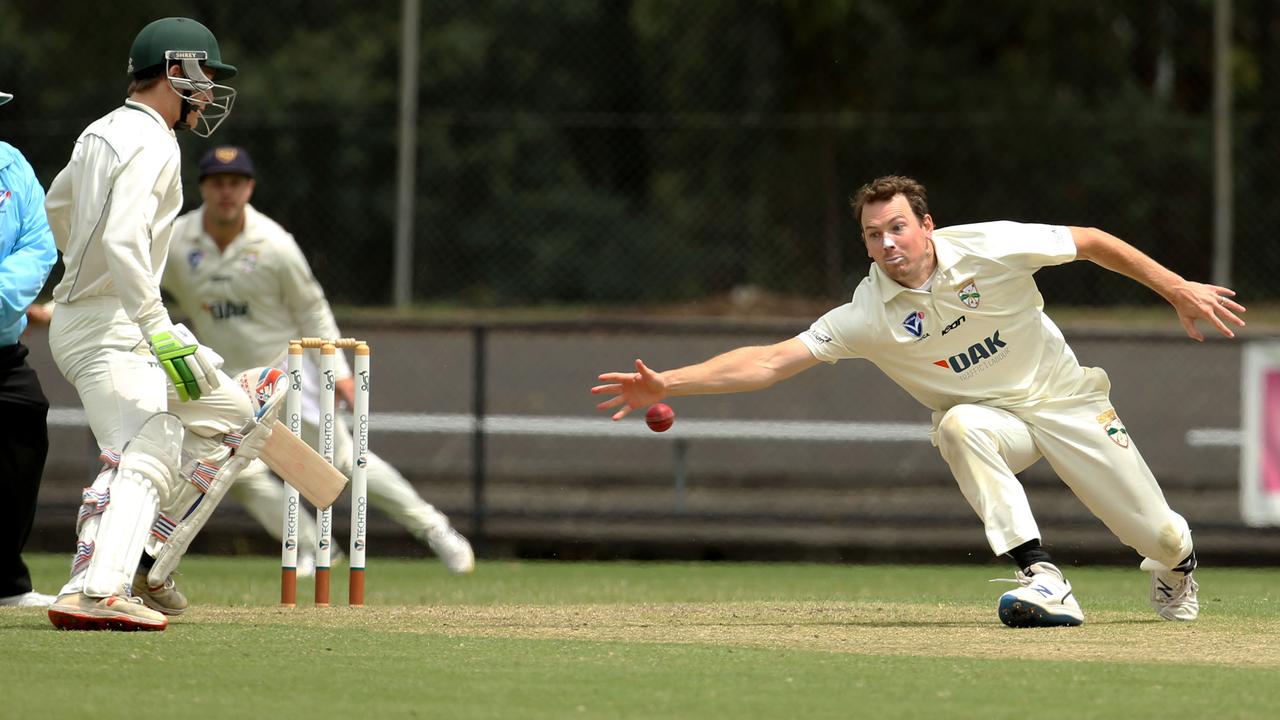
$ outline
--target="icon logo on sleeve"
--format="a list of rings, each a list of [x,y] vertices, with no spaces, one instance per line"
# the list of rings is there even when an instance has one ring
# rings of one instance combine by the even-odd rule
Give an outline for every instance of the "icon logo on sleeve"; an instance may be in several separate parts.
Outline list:
[[[975,282],[970,282],[958,291],[958,297],[965,305],[973,309],[978,309],[981,297]]]

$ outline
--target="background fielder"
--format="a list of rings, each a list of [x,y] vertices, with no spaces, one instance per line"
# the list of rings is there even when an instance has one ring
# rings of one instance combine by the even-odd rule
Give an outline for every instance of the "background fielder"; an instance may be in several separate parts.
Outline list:
[[[206,342],[222,353],[231,372],[264,365],[282,366],[289,339],[301,337],[340,337],[330,306],[295,240],[281,226],[249,204],[255,185],[251,156],[241,148],[224,146],[209,150],[200,162],[200,190],[204,205],[176,220],[163,284]],[[420,497],[409,482],[395,468],[372,452],[368,456],[368,487],[371,504],[389,515],[420,541],[428,544],[452,573],[468,573],[474,568],[474,555],[469,543],[453,529],[447,517]],[[280,540],[283,486],[260,461],[241,474],[232,491],[273,537]],[[309,358],[304,366],[304,439],[317,444],[319,408],[312,388],[320,387],[316,364]],[[300,576],[313,572],[316,524],[309,514],[299,513]],[[340,351],[336,356],[336,399],[353,407],[354,382],[346,358]],[[339,416],[334,456],[343,474],[351,475],[351,432]]]
[[[1000,597],[1000,620],[1012,626],[1079,625],[1084,616],[1063,573],[1051,563],[1017,474],[1043,456],[1074,493],[1122,541],[1144,556],[1142,568],[1151,572],[1151,602],[1163,619],[1191,620],[1199,613],[1193,548],[1187,522],[1170,507],[1111,404],[1106,372],[1080,366],[1056,325],[1043,312],[1043,302],[1032,276],[1038,268],[1084,258],[1146,284],[1171,303],[1190,337],[1204,339],[1194,321],[1205,318],[1227,337],[1234,337],[1224,319],[1243,326],[1231,289],[1188,282],[1112,235],[1090,228],[995,222],[934,230],[923,186],[907,177],[885,177],[860,188],[852,203],[873,265],[849,303],[827,313],[797,338],[766,347],[741,348],[699,364],[656,374],[637,359],[635,373],[604,373],[591,392],[617,395],[597,405],[601,409],[620,407],[613,419],[671,396],[759,390],[818,364],[848,358],[867,358],[933,413],[933,439],[969,503],[982,520],[991,549],[1016,560],[1018,588]]]

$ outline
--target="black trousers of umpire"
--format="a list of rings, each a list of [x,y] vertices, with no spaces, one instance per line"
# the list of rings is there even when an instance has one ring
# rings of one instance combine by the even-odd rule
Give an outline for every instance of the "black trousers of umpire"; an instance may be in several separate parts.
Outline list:
[[[37,502],[38,492],[48,450],[47,417],[49,406],[34,369],[27,364],[28,348],[19,343],[0,348],[0,597],[23,594],[33,589],[28,569],[20,555],[30,535]]]

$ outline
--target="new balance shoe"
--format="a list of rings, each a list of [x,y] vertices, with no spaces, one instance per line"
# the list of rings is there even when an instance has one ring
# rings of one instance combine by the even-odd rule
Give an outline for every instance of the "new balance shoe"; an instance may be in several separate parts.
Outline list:
[[[1160,617],[1167,620],[1182,621],[1191,621],[1197,618],[1199,609],[1197,593],[1199,587],[1191,572],[1184,573],[1169,569],[1163,565],[1151,559],[1144,559],[1140,567],[1151,574],[1150,593],[1150,603]]]
[[[153,587],[148,584],[146,571],[140,570],[135,574],[131,592],[149,608],[169,616],[181,615],[188,607],[188,601],[184,594],[176,588],[176,584],[172,576],[168,577],[161,585]]]
[[[56,600],[56,596],[40,593],[33,590],[26,593],[10,596],[0,597],[0,607],[48,607]]]
[[[1024,571],[1017,571],[1015,579],[1009,581],[1018,583],[1020,587],[1003,594],[998,601],[998,612],[1000,619],[1005,625],[1017,628],[1040,627],[1078,626],[1083,623],[1083,613],[1073,594],[1070,584],[1055,565],[1041,562],[1033,564]]]
[[[474,552],[469,542],[463,536],[450,526],[446,526],[434,529],[427,534],[427,542],[432,550],[442,562],[448,571],[455,574],[464,574],[471,573],[474,569],[475,563]]]
[[[71,593],[58,597],[48,609],[48,615],[53,625],[59,629],[72,630],[160,631],[167,627],[168,621],[164,615],[146,607],[139,598],[114,595],[104,598],[89,597],[81,593]]]

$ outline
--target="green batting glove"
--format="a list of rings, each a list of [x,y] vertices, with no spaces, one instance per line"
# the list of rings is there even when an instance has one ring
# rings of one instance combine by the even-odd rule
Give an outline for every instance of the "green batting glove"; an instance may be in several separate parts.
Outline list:
[[[185,326],[178,324],[165,331],[154,334],[150,339],[151,350],[167,374],[181,401],[197,400],[217,387],[216,367],[221,364],[217,355],[199,345],[195,338]]]

